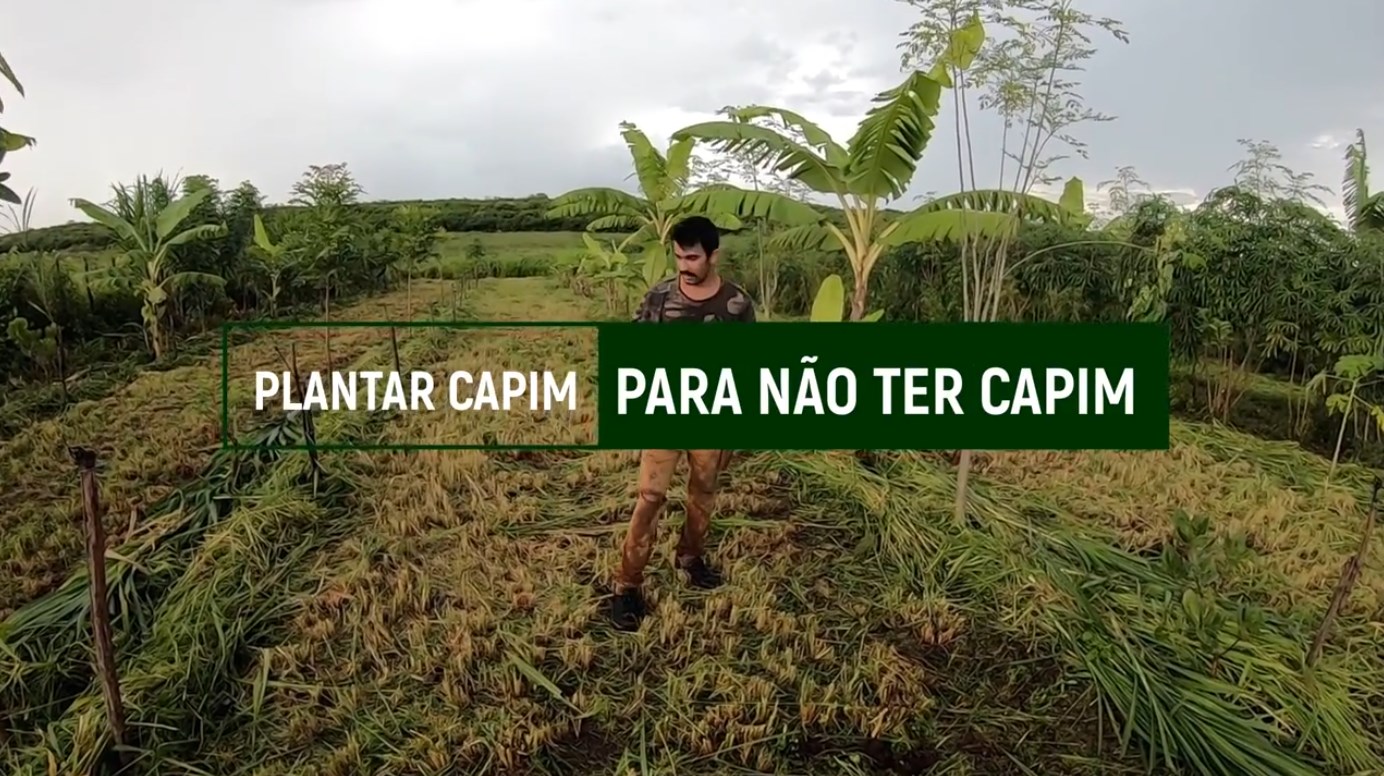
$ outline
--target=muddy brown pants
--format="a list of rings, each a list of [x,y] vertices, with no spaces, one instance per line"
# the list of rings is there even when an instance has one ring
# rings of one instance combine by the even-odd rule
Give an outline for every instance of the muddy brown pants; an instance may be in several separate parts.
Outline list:
[[[622,550],[621,562],[614,581],[614,592],[618,594],[642,586],[644,570],[648,564],[657,533],[658,521],[663,513],[674,472],[683,452],[687,453],[689,468],[686,504],[686,517],[676,554],[676,562],[680,568],[702,554],[714,505],[719,475],[729,463],[732,451],[712,450],[644,450],[641,454],[638,484],[638,495]]]

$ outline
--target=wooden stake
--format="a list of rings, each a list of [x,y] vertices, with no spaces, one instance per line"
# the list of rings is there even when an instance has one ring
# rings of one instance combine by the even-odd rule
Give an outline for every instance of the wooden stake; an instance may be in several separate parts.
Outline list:
[[[331,330],[329,326],[324,329],[328,372],[334,371],[334,361],[332,356],[331,341]],[[324,321],[330,323],[330,284],[324,288]]]
[[[401,365],[395,327],[391,327],[390,332],[395,372],[402,377]]]
[[[1307,666],[1312,666],[1320,657],[1326,641],[1344,603],[1352,591],[1358,579],[1371,538],[1377,515],[1379,493],[1384,484],[1380,477],[1376,476],[1373,486],[1370,505],[1362,532],[1361,541],[1355,554],[1345,562],[1330,604],[1312,644],[1306,659]]]
[[[68,450],[79,469],[88,543],[88,569],[91,582],[91,615],[96,652],[97,672],[102,684],[103,694],[112,737],[117,746],[125,745],[125,717],[111,633],[105,561],[106,551],[98,487],[95,473],[96,453],[90,449],[74,447]]]

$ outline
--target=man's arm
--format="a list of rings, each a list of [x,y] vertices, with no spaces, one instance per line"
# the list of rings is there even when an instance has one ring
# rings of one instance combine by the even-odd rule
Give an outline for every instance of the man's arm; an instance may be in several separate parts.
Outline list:
[[[733,298],[729,301],[728,310],[737,322],[756,322],[756,314],[754,300],[746,291],[737,287]]]

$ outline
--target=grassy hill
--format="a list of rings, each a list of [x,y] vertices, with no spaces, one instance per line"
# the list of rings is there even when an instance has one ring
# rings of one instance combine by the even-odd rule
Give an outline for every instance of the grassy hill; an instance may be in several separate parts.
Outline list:
[[[583,218],[554,219],[546,215],[554,200],[544,193],[521,198],[458,198],[427,200],[380,200],[364,202],[351,206],[369,218],[383,218],[401,205],[417,205],[436,210],[438,227],[450,232],[478,232],[501,233],[526,232],[579,232],[585,229],[589,219]],[[114,246],[113,234],[89,220],[32,229],[24,234],[0,234],[0,254],[13,250],[93,251]],[[266,219],[303,210],[299,205],[267,205],[264,209]],[[820,206],[820,210],[834,215],[844,224],[839,208]]]

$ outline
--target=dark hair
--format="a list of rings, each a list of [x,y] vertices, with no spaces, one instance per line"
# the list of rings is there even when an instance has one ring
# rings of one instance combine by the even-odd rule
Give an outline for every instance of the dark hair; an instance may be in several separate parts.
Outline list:
[[[671,231],[671,238],[673,242],[682,247],[689,248],[700,245],[709,257],[719,246],[719,230],[711,220],[703,216],[695,215],[686,218],[675,225]]]

